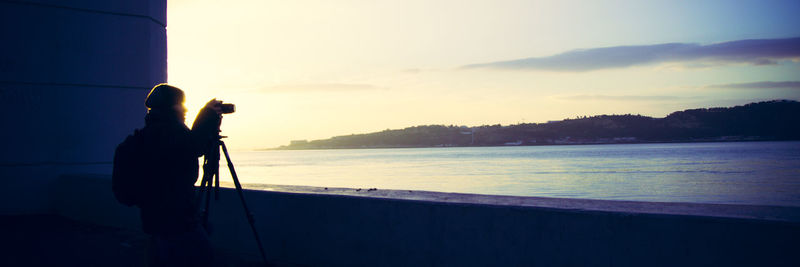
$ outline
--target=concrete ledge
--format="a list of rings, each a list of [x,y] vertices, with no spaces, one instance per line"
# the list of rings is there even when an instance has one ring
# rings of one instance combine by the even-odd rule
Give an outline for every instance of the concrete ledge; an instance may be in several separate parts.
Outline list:
[[[513,197],[381,190],[371,191],[362,190],[283,186],[263,186],[263,191],[245,190],[245,197],[255,216],[256,226],[271,261],[312,266],[607,266],[717,266],[721,265],[796,266],[800,263],[800,254],[796,254],[796,241],[800,237],[799,208],[665,203],[650,203]],[[53,202],[59,214],[78,220],[109,224],[131,225],[132,210],[121,211],[108,190],[108,177],[70,176],[63,179],[54,190]],[[235,190],[223,187],[219,201],[214,202],[211,210],[212,242],[217,250],[227,254],[236,253],[244,258],[258,258],[255,242]]]

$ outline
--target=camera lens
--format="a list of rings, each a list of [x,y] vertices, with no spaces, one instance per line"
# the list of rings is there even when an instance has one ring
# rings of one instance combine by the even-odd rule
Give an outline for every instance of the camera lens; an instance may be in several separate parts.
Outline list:
[[[220,107],[222,111],[222,113],[227,114],[234,113],[235,111],[235,106],[234,104],[226,103],[228,104],[224,103],[220,105]]]

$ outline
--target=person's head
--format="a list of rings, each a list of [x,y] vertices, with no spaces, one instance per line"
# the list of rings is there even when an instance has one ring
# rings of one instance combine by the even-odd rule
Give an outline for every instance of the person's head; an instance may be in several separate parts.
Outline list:
[[[175,112],[184,116],[187,110],[184,106],[185,97],[183,90],[165,83],[161,83],[152,88],[145,101],[145,105],[148,109],[149,112],[155,111],[160,112]]]

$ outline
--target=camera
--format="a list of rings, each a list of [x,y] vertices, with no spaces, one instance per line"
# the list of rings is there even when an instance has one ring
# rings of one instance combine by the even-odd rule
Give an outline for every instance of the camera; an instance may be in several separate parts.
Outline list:
[[[235,105],[231,103],[223,103],[219,104],[219,106],[221,109],[223,114],[227,114],[234,113],[235,111]]]

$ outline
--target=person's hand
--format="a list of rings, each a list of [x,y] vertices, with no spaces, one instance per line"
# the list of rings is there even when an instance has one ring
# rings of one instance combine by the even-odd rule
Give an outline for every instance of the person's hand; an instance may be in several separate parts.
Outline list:
[[[222,113],[221,105],[223,102],[218,100],[217,101],[215,97],[214,99],[210,100],[204,107],[215,111],[217,115],[221,115]]]

